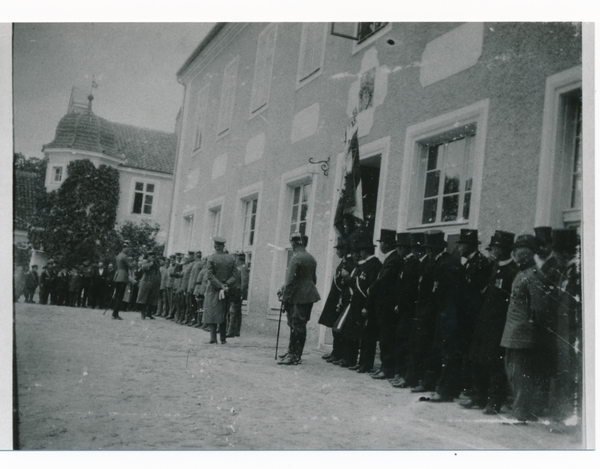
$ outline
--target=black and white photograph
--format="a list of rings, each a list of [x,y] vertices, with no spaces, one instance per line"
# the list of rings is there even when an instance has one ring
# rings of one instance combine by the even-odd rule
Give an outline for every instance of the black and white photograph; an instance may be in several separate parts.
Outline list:
[[[405,450],[449,454],[470,451],[568,452],[595,449],[594,187],[594,23],[582,15],[520,20],[403,19],[397,11],[377,10],[364,16],[397,21],[351,22],[344,10],[305,22],[302,17],[268,21],[257,12],[250,21],[208,21],[194,13],[177,22],[130,18],[126,21],[15,21],[4,26],[12,66],[8,110],[12,105],[12,145],[13,167],[4,189],[12,204],[12,278],[12,293],[6,289],[2,378],[9,407],[6,449],[28,452],[114,451],[166,452],[332,451],[376,458],[392,451],[397,465]]]

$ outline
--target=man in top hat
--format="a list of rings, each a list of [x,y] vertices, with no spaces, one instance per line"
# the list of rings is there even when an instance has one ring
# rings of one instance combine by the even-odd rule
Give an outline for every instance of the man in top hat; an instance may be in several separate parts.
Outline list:
[[[312,308],[314,303],[321,299],[316,287],[316,271],[317,263],[314,257],[306,251],[305,243],[308,239],[303,239],[303,235],[297,231],[290,235],[290,241],[293,251],[286,273],[286,279],[282,295],[282,301],[286,307],[288,323],[290,330],[288,353],[278,364],[287,365],[297,365],[301,363],[301,358],[306,339],[306,325],[310,318]]]
[[[115,286],[115,302],[114,300],[112,319],[119,320],[123,319],[119,315],[120,308],[131,273],[130,272],[130,266],[129,257],[131,253],[131,249],[129,247],[129,241],[124,241],[122,245],[122,250],[116,257],[115,263],[116,267],[115,276],[113,282]]]
[[[338,318],[340,313],[337,307],[343,290],[345,280],[349,278],[350,273],[354,267],[351,255],[343,237],[337,237],[337,242],[334,247],[337,257],[341,260],[337,267],[332,280],[332,284],[320,317],[318,321],[319,324],[332,328]],[[332,330],[333,336],[333,347],[331,352],[321,357],[331,363],[331,362],[343,359],[343,338],[340,332]]]
[[[460,294],[459,290],[462,280],[460,266],[450,254],[446,252],[447,243],[444,239],[444,233],[438,230],[425,231],[425,244],[428,255],[434,260],[433,285],[432,289],[434,308],[436,316],[436,328],[434,338],[434,347],[440,350],[442,363],[441,371],[436,388],[436,393],[429,402],[450,402],[461,393],[461,368],[460,339],[461,335],[460,326]]]
[[[221,344],[226,344],[226,316],[228,309],[228,302],[227,293],[230,287],[235,284],[235,260],[233,256],[225,252],[225,247],[226,239],[222,237],[213,237],[215,253],[208,257],[206,276],[208,283],[205,295],[203,321],[210,328],[210,343],[217,344],[217,326],[219,329]]]
[[[534,254],[538,247],[537,239],[528,233],[517,237],[513,247],[512,256],[520,269],[513,282],[507,317],[500,345],[506,348],[505,363],[506,374],[514,396],[512,411],[514,417],[520,421],[537,420],[539,413],[546,407],[545,396],[549,380],[548,359],[544,342],[543,344],[544,329],[543,325],[548,315],[549,299],[547,280],[535,263]]]
[[[476,327],[471,342],[468,356],[471,366],[471,391],[469,399],[459,404],[466,408],[479,407],[486,414],[497,414],[506,400],[508,384],[504,367],[504,348],[500,346],[510,299],[513,281],[519,270],[511,255],[515,234],[498,229],[492,237],[489,245],[486,249],[490,251],[490,257],[495,261],[489,282],[484,294],[483,303]]]
[[[393,293],[401,269],[403,265],[403,259],[397,251],[396,240],[396,231],[387,229],[381,229],[379,242],[381,252],[385,257],[376,280],[369,289],[363,311],[371,321],[375,321],[378,327],[378,336],[380,347],[381,368],[370,376],[374,379],[390,379],[394,377],[396,367],[395,358],[395,328],[397,324],[397,317],[395,313],[396,297]]]
[[[583,376],[582,352],[584,348],[583,342],[581,269],[580,254],[580,242],[578,233],[573,229],[554,229],[553,234],[553,242],[552,247],[559,274],[553,310],[551,342],[552,362],[553,366],[551,379],[553,383],[550,404],[551,416],[563,431],[580,425],[582,416]]]
[[[403,261],[401,269],[395,284],[397,324],[394,331],[395,347],[394,346],[395,362],[394,378],[389,382],[395,387],[402,388],[419,385],[417,381],[410,383],[405,379],[409,362],[409,352],[408,343],[411,327],[414,320],[414,312],[418,289],[418,268],[420,264],[419,258],[424,257],[424,252],[414,250],[419,245],[418,236],[412,237],[413,233],[403,232],[396,235],[396,250]],[[422,233],[413,235],[420,235],[422,240]],[[415,247],[411,246],[414,241]]]
[[[357,230],[355,234],[352,250],[358,252],[357,265],[351,274],[347,287],[342,295],[341,314],[333,328],[342,332],[344,340],[344,358],[339,365],[361,373],[366,373],[372,371],[376,352],[376,343],[378,330],[373,317],[370,322],[364,311],[369,289],[377,279],[382,263],[375,255],[374,245],[372,241],[372,235],[369,231]],[[356,361],[360,350],[360,359]]]
[[[474,330],[476,326],[483,302],[483,293],[487,286],[489,278],[492,272],[492,264],[479,250],[478,230],[473,229],[461,229],[459,239],[457,243],[457,250],[461,257],[463,280],[460,291],[461,299],[459,324],[460,334],[459,352],[463,355],[462,359],[466,373],[461,376],[461,389],[466,389],[470,387],[470,366],[467,362],[467,357]]]

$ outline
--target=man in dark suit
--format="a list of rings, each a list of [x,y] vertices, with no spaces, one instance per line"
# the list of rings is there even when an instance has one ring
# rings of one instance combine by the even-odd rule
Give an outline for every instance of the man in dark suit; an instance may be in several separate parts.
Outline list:
[[[317,263],[313,256],[306,251],[307,238],[300,233],[296,232],[290,236],[290,241],[294,253],[287,268],[285,284],[283,288],[282,300],[286,307],[290,337],[287,355],[277,364],[288,365],[296,365],[300,364],[306,337],[306,325],[310,318],[312,308],[314,303],[321,299],[316,287],[316,271]]]
[[[30,270],[25,273],[24,286],[24,294],[26,303],[33,303],[33,297],[38,285],[39,281],[38,275],[37,271],[38,267],[37,265],[32,265]]]
[[[121,305],[128,282],[129,284],[130,274],[130,267],[129,258],[130,250],[128,241],[124,241],[121,252],[117,255],[115,265],[116,263],[116,271],[114,279],[115,291],[115,299],[112,317],[110,318],[117,320],[122,320],[118,313],[119,313]]]
[[[96,267],[94,267],[92,274],[91,290],[92,292],[92,307],[105,308],[105,300],[107,284],[107,276],[108,270],[104,266],[104,264],[101,260]]]
[[[396,297],[393,293],[399,274],[403,264],[403,260],[396,249],[396,235],[395,230],[381,229],[379,242],[381,252],[385,257],[376,280],[369,289],[363,310],[367,315],[370,321],[375,321],[378,327],[380,350],[381,368],[370,376],[374,379],[390,379],[394,377],[396,367],[394,350],[395,346],[395,328],[397,324],[397,317],[395,313]]]

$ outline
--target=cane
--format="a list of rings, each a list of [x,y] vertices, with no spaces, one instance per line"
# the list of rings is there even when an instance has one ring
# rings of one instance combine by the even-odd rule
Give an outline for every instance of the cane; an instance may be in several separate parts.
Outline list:
[[[281,303],[279,319],[277,335],[276,347],[275,354],[275,360],[277,360],[278,345],[280,332],[281,321],[284,305],[282,301]]]

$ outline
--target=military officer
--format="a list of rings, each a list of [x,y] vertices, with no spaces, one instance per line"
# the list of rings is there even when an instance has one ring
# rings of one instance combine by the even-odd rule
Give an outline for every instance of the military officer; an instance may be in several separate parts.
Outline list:
[[[316,271],[317,263],[314,257],[306,251],[307,238],[297,231],[290,235],[290,242],[293,252],[286,273],[286,279],[282,294],[282,300],[286,308],[288,323],[290,334],[288,352],[277,364],[286,365],[297,365],[301,363],[301,359],[306,339],[306,325],[310,319],[311,311],[314,303],[321,299],[316,287]]]
[[[547,280],[537,267],[534,258],[538,243],[532,234],[519,235],[513,246],[512,255],[520,270],[513,282],[507,317],[500,345],[506,348],[505,367],[508,380],[513,392],[514,400],[512,406],[512,412],[515,418],[520,421],[536,420],[546,405],[544,394],[548,384],[548,375],[546,349],[541,339],[543,335],[543,324],[548,314],[549,300]]]
[[[125,292],[125,290],[129,282],[130,273],[129,269],[130,267],[129,256],[131,252],[129,245],[129,241],[124,241],[123,243],[121,252],[116,256],[116,262],[115,260],[116,270],[114,279],[115,291],[115,301],[111,318],[117,320],[122,320],[118,313],[119,313]]]
[[[210,344],[217,344],[217,326],[219,329],[221,344],[226,344],[226,329],[225,324],[228,307],[227,292],[231,286],[235,283],[234,271],[235,267],[235,260],[233,256],[225,252],[225,247],[226,239],[222,237],[213,237],[215,252],[207,259],[207,270],[206,275],[208,282],[205,297],[203,319],[203,323],[209,326],[210,332]]]

